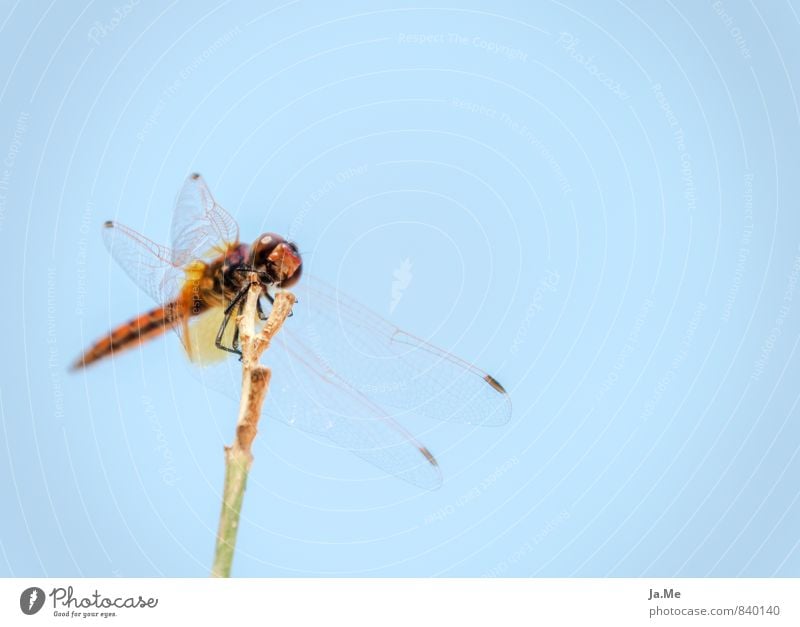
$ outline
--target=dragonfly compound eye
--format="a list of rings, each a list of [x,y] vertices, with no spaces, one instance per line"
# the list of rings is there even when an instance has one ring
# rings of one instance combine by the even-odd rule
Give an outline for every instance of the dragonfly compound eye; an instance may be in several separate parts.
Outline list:
[[[289,287],[298,281],[301,274],[302,260],[296,246],[292,243],[288,243],[279,235],[272,233],[268,233],[261,236],[251,247],[251,262],[256,271],[266,273],[277,286],[284,287]]]

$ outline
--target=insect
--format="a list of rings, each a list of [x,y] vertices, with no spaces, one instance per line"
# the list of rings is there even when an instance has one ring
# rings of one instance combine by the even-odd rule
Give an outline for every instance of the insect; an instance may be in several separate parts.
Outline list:
[[[236,320],[255,271],[262,293],[257,312],[263,321],[276,291],[291,287],[298,299],[291,316],[274,339],[265,357],[273,373],[264,411],[267,416],[328,439],[390,473],[424,488],[437,488],[442,479],[436,457],[394,419],[405,412],[468,424],[501,425],[510,420],[511,404],[505,389],[491,376],[476,367],[404,331],[321,280],[303,273],[303,259],[295,244],[274,233],[265,233],[249,245],[239,241],[237,221],[216,202],[200,174],[190,175],[178,196],[172,218],[170,247],[159,245],[132,229],[115,222],[105,222],[102,235],[109,252],[131,279],[158,304],[155,308],[119,326],[90,346],[72,366],[79,370],[173,329],[178,333],[190,362],[200,367],[196,373],[204,384],[237,395],[241,375],[235,355],[241,355]]]

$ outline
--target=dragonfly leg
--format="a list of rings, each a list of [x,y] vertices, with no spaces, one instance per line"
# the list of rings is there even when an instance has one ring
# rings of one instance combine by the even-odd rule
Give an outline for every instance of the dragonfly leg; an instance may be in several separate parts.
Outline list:
[[[240,359],[241,361],[242,353],[239,346],[239,325],[235,324],[234,333],[232,340],[232,347],[234,351],[240,355]],[[240,299],[239,308],[238,306],[237,316],[242,315],[245,303],[245,299]]]
[[[240,290],[224,310],[224,316],[218,331],[215,342],[215,346],[219,349],[239,355],[241,358],[241,351],[237,349],[238,339],[238,325],[236,325],[234,337],[234,347],[228,347],[223,344],[224,335],[231,318],[234,308],[238,304],[244,305],[244,297],[247,293],[250,287],[250,283],[244,286]]]
[[[260,297],[257,303],[257,310],[260,321],[265,321],[268,319],[268,315],[264,311],[261,302]],[[269,298],[271,303],[274,300],[267,294],[268,300]]]
[[[228,304],[224,310],[224,314],[228,315],[241,299],[249,288],[249,284],[241,288],[234,297]]]

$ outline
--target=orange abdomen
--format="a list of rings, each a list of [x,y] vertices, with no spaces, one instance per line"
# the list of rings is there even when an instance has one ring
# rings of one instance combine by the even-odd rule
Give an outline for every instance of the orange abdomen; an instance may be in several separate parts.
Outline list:
[[[71,366],[72,370],[80,369],[97,361],[160,335],[180,322],[182,317],[176,303],[168,303],[167,305],[154,309],[116,328],[106,336],[96,342]]]

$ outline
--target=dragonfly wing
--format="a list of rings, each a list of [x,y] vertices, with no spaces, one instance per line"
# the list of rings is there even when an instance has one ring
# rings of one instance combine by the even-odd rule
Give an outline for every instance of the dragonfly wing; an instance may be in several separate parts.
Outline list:
[[[181,266],[198,259],[205,259],[222,254],[238,241],[238,226],[233,217],[216,202],[201,174],[192,174],[187,179],[176,200],[171,228],[172,258],[173,264]]]
[[[434,456],[405,429],[388,415],[385,410],[349,385],[342,377],[314,357],[310,348],[286,335],[277,338],[264,358],[273,373],[265,408],[266,415],[298,428],[327,438],[336,444],[351,451],[382,470],[426,489],[433,489],[441,485],[441,474]]]
[[[284,334],[285,326],[274,339],[263,360],[271,369],[272,375],[269,390],[264,405],[265,417],[325,438],[337,445],[352,452],[384,471],[426,489],[433,489],[441,485],[441,474],[434,456],[406,430],[389,416],[384,410],[352,387],[342,378],[316,359],[311,349]],[[210,366],[209,360],[202,364],[195,360],[194,365],[205,365],[201,368],[191,368],[194,375],[207,387],[220,391],[238,400],[241,387],[241,364],[228,353],[219,352],[224,360]],[[210,312],[201,316],[211,321],[216,315]]]
[[[508,421],[511,411],[510,399],[501,385],[483,371],[432,345],[403,331],[318,279],[306,276],[292,289],[298,297],[292,313],[265,354],[264,361],[272,370],[272,380],[264,410],[266,416],[328,439],[360,456],[383,470],[429,490],[441,484],[441,476],[436,461],[429,451],[392,418],[384,405],[435,418],[473,424],[498,425]],[[235,359],[227,359],[217,366],[194,370],[204,384],[238,398],[241,382],[241,364]],[[215,324],[209,311],[206,338],[197,342],[210,344]]]
[[[138,286],[159,304],[171,301],[177,293],[180,287],[181,270],[173,265],[173,254],[168,248],[157,244],[134,230],[119,223],[108,221],[103,225],[103,241],[111,255],[118,264]]]
[[[293,290],[298,297],[295,314],[285,326],[287,341],[301,341],[315,351],[317,359],[335,371],[355,389],[379,403],[442,420],[481,425],[503,425],[511,418],[511,404],[508,394],[494,378],[471,364],[435,346],[402,330],[319,279],[304,276],[303,281]]]
[[[115,222],[106,222],[103,231],[104,243],[112,256],[118,264],[138,286],[160,305],[177,301],[187,282],[187,270],[174,264],[173,251],[152,241],[129,227]],[[222,319],[222,308],[212,307],[208,311],[198,316],[187,316],[177,315],[171,328],[177,333],[190,359],[199,363],[219,361],[226,354],[215,348],[214,341]],[[189,273],[199,272],[200,265]],[[230,332],[225,340],[230,343]],[[229,325],[229,332],[233,330],[233,325]]]

